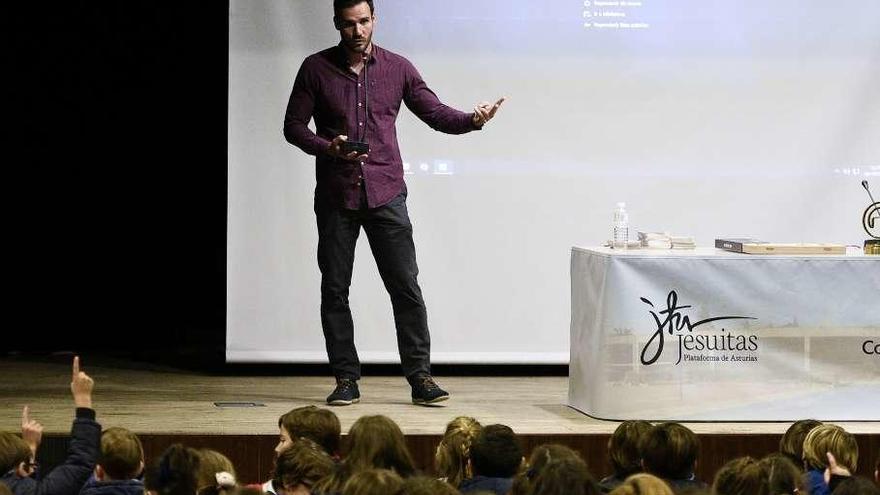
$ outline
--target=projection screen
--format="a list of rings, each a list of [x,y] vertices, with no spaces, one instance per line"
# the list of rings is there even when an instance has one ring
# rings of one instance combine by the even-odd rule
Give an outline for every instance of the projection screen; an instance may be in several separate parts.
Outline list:
[[[398,124],[423,293],[427,302],[434,363],[567,363],[570,309],[569,264],[571,246],[599,245],[610,237],[614,203],[626,201],[632,231],[663,231],[694,236],[699,246],[711,246],[717,236],[749,236],[781,242],[830,242],[862,245],[861,216],[869,201],[859,181],[877,182],[880,171],[880,3],[875,0],[740,0],[639,0],[635,1],[531,0],[376,0],[375,44],[409,58],[443,102],[468,112],[478,102],[508,96],[506,104],[484,130],[457,137],[434,132],[403,108]],[[338,43],[329,0],[230,0],[229,35],[227,360],[237,362],[326,362],[319,312],[320,276],[316,261],[317,238],[313,206],[315,159],[283,140],[282,120],[296,71],[305,56]],[[398,363],[391,307],[364,236],[360,236],[350,297],[361,361],[369,363]]]

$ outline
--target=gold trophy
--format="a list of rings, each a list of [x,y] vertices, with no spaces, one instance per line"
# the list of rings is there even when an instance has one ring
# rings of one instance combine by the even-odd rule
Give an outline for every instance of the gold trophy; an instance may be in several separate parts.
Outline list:
[[[865,240],[864,245],[864,253],[870,255],[880,255],[880,202],[875,201],[870,191],[868,181],[863,179],[862,185],[868,193],[871,203],[865,211],[862,218],[863,227],[865,231],[872,239]]]

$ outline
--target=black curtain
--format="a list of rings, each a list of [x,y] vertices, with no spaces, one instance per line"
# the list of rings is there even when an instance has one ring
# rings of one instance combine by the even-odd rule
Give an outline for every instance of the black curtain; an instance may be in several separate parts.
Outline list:
[[[11,16],[14,30],[9,78],[13,82],[7,102],[13,130],[7,150],[5,185],[8,225],[10,307],[2,346],[8,350],[37,351],[72,350],[155,351],[172,354],[183,349],[216,352],[224,347],[228,42],[228,1],[203,2],[48,2],[30,5]]]

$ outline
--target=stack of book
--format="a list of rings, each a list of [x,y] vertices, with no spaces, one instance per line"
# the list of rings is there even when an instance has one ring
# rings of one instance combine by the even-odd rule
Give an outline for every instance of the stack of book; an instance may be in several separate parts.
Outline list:
[[[641,247],[652,249],[695,249],[695,243],[692,236],[676,235],[664,232],[637,232]]]

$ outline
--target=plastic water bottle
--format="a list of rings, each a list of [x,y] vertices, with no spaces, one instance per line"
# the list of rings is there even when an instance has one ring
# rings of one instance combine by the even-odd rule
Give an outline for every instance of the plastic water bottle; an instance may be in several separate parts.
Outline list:
[[[612,247],[615,249],[627,249],[629,228],[628,223],[628,215],[626,211],[626,204],[623,202],[618,202],[613,217]]]

